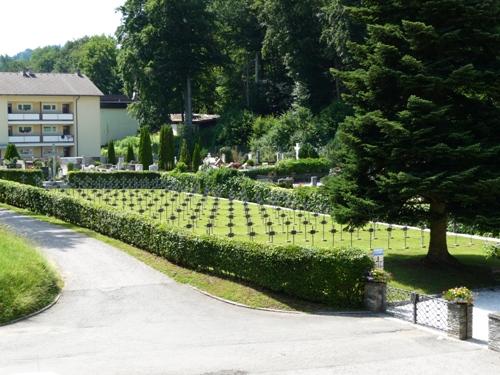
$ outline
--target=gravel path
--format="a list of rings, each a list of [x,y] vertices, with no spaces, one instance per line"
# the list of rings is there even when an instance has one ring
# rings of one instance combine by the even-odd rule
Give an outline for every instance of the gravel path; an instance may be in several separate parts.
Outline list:
[[[222,375],[255,373],[278,374],[497,374],[500,367],[500,355],[477,345],[449,339],[396,320],[370,316],[360,317],[274,313],[245,309],[214,300],[174,281],[109,245],[66,229],[0,209],[0,222],[37,242],[45,255],[58,265],[65,279],[65,288],[59,303],[45,313],[13,325],[0,327],[0,374],[135,374],[217,374]]]

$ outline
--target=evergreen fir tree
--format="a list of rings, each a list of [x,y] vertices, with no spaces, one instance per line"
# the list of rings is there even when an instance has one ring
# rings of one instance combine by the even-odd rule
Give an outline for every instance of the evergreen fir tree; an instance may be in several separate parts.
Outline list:
[[[166,167],[167,170],[171,170],[175,168],[175,141],[173,131],[171,126],[168,126],[166,133],[167,140],[166,142],[167,146],[166,159],[167,162]]]
[[[117,160],[113,141],[108,142],[107,157],[108,164],[113,164],[113,165],[117,164]]]
[[[201,147],[199,143],[197,143],[194,148],[193,153],[192,160],[192,164],[191,168],[193,172],[197,172],[199,167],[202,163],[201,156]]]
[[[400,2],[376,0],[348,9],[354,17],[368,24],[366,40],[361,44],[352,42],[351,51],[355,66],[351,71],[333,73],[342,79],[350,93],[344,97],[355,109],[355,115],[347,118],[337,133],[338,147],[335,158],[341,169],[339,176],[329,181],[335,216],[340,222],[361,225],[373,219],[405,223],[426,223],[430,229],[430,243],[426,260],[433,263],[455,264],[456,260],[449,254],[446,235],[449,219],[497,232],[500,225],[500,131],[500,66],[499,62],[500,40],[499,27],[500,9],[498,0],[473,0],[453,1],[435,0]]]
[[[168,131],[169,125],[163,125],[161,128],[160,132],[159,149],[159,154],[158,156],[159,160],[158,162],[160,171],[161,170],[168,170],[168,157],[167,155],[169,151],[169,140]]]
[[[149,166],[153,164],[153,160],[151,140],[148,127],[142,127],[140,133],[139,156],[139,161],[143,166],[146,171]]]
[[[188,145],[186,139],[183,139],[180,150],[179,161],[179,162],[183,162],[185,165],[189,166],[190,164],[190,157]]]
[[[135,161],[135,156],[134,152],[133,147],[130,143],[127,147],[126,162],[129,163],[133,161]]]
[[[20,159],[20,156],[15,144],[8,144],[5,153],[4,158],[5,160],[9,160]]]

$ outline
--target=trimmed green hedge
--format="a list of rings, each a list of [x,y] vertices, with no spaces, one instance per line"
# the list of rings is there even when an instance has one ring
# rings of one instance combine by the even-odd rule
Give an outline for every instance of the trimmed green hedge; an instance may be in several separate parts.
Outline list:
[[[41,186],[44,180],[44,176],[41,170],[36,169],[32,170],[12,169],[0,169],[0,179],[5,180],[13,181],[29,185],[36,186]]]
[[[274,291],[283,292],[293,296],[338,307],[356,307],[362,304],[364,276],[373,267],[373,262],[367,254],[357,249],[325,250],[316,250],[290,246],[275,246],[232,240],[211,236],[197,236],[189,232],[158,224],[135,214],[113,210],[55,192],[6,181],[0,181],[0,201],[14,206],[26,208],[36,213],[53,216],[68,222],[91,229],[166,258],[175,263],[194,269],[213,272],[220,275],[234,277]]]
[[[69,173],[68,180],[71,186],[77,188],[120,188],[124,187],[133,188],[150,188],[159,187],[161,174],[157,172],[143,171],[139,172],[131,171],[117,171],[108,173],[102,172],[73,171]]]
[[[316,158],[309,158],[305,159],[301,159],[297,160],[293,159],[289,159],[278,162],[276,166],[260,167],[240,172],[248,177],[255,179],[258,176],[286,177],[291,176],[307,176],[314,175],[321,177],[328,175],[331,165],[330,161],[326,159]]]

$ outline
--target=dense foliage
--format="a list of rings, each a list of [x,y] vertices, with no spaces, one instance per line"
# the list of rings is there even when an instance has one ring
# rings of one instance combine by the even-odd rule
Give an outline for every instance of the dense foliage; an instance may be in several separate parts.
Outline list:
[[[41,170],[32,170],[10,169],[0,169],[0,179],[5,180],[13,181],[29,185],[36,186],[41,186],[44,180],[44,176]]]
[[[158,224],[140,216],[109,209],[81,200],[36,188],[0,180],[0,202],[28,209],[36,213],[50,215],[71,223],[88,228],[151,252],[178,264],[195,269],[233,277],[275,291],[282,292],[308,300],[325,303],[333,306],[354,307],[362,303],[364,277],[374,264],[368,255],[362,251],[354,249],[326,250],[314,250],[291,246],[276,246],[224,239],[213,236],[197,236],[185,231]]]
[[[500,40],[499,26],[500,6],[497,0],[457,1],[453,2],[430,0],[405,4],[383,1],[362,2],[362,6],[351,8],[350,12],[358,21],[368,25],[366,41],[351,44],[352,70],[335,72],[349,90],[346,100],[355,107],[355,114],[344,122],[339,131],[335,160],[341,167],[341,174],[330,183],[337,220],[359,226],[374,217],[391,222],[427,223],[432,232],[427,261],[454,263],[447,250],[446,231],[449,216],[465,224],[474,224],[486,230],[496,230],[500,225],[500,170],[497,165],[500,158],[499,106],[500,68],[499,60]]]

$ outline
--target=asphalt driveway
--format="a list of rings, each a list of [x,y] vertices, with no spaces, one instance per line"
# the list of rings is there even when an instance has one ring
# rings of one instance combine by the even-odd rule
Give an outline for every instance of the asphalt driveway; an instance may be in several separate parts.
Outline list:
[[[396,320],[370,316],[341,316],[273,313],[240,308],[210,298],[188,287],[177,283],[126,254],[104,243],[66,229],[0,209],[0,223],[36,241],[45,255],[57,265],[66,281],[61,300],[53,307],[40,315],[12,325],[0,327],[0,374],[135,374],[320,374],[500,374],[500,354],[489,351],[483,346],[456,341]]]

